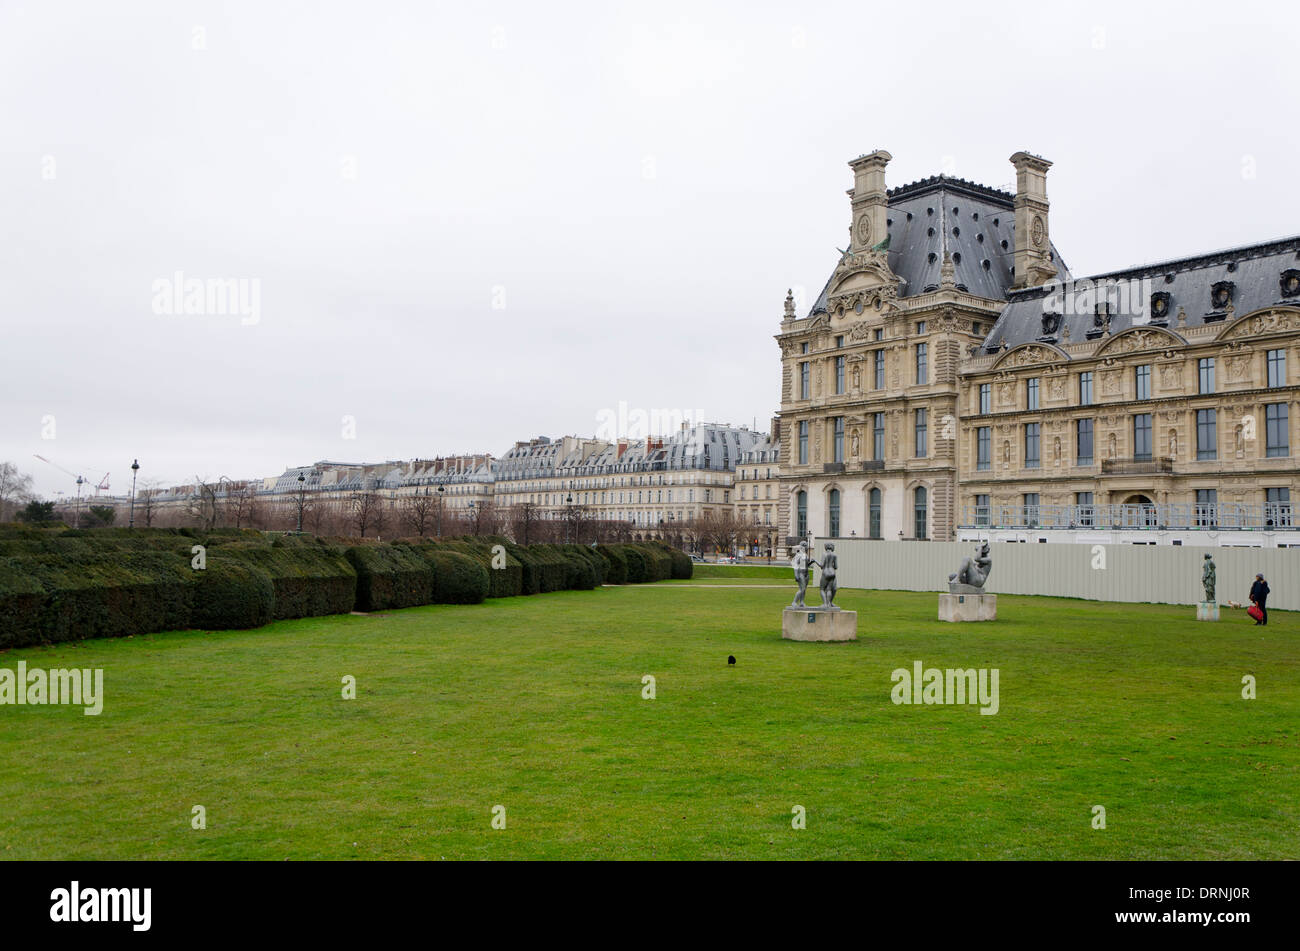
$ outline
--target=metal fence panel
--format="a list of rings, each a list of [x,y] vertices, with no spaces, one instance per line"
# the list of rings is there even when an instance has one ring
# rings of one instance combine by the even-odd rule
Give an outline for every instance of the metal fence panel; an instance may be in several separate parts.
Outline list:
[[[990,546],[993,567],[985,589],[991,593],[1045,595],[1107,601],[1197,604],[1203,597],[1201,578],[1204,554],[1211,554],[1216,564],[1217,602],[1225,606],[1230,599],[1249,605],[1248,593],[1256,573],[1262,571],[1270,586],[1269,608],[1300,611],[1300,549],[1113,544],[1019,543],[994,542]],[[947,591],[947,576],[957,570],[963,558],[974,554],[976,544],[967,542],[876,541],[863,539],[816,539],[818,553],[826,540],[835,542],[841,586],[885,590]]]

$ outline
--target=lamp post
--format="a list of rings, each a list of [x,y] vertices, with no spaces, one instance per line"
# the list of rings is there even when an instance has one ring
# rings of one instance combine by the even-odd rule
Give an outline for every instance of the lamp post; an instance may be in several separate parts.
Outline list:
[[[469,515],[471,523],[474,527],[474,533],[477,537],[478,531],[477,522],[475,516],[476,508],[475,501],[471,499],[468,504]]]
[[[570,492],[565,499],[566,507],[566,538],[568,543],[572,544],[573,512],[573,498]]]
[[[437,489],[438,501],[438,511],[437,534],[441,538],[442,528],[443,502],[444,494],[444,486],[440,484]]]
[[[297,479],[299,486],[298,513],[297,524],[297,531],[300,535],[303,531],[303,520],[305,501],[305,476],[301,471]]]
[[[76,480],[77,490],[76,504],[74,510],[74,527],[81,528],[80,509],[80,498],[81,486],[85,481],[82,476],[78,475]]]
[[[133,530],[134,524],[134,505],[136,489],[136,480],[139,467],[138,460],[134,460],[131,467],[133,474],[130,506],[129,529]]]

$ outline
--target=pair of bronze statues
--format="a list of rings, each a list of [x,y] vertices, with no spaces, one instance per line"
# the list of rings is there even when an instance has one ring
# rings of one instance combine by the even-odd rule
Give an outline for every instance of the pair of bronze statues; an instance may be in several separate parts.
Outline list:
[[[832,603],[839,586],[836,579],[837,569],[837,560],[833,543],[827,542],[825,546],[825,552],[820,563],[810,557],[806,543],[801,542],[796,549],[791,562],[794,569],[797,586],[797,592],[791,607],[806,608],[805,596],[809,578],[810,567],[815,565],[821,568],[820,590],[822,597],[822,608],[836,610],[840,609]]]

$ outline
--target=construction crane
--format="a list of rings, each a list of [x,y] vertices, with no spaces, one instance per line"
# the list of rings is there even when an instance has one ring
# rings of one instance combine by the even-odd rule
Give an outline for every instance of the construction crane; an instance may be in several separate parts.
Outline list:
[[[33,454],[37,458],[56,468],[74,478],[79,486],[78,493],[79,495],[81,484],[89,484],[90,480],[86,479],[80,474],[73,472],[45,457],[38,454]],[[106,492],[110,490],[109,478],[111,473],[107,471],[95,486],[95,494],[97,498],[101,492]]]

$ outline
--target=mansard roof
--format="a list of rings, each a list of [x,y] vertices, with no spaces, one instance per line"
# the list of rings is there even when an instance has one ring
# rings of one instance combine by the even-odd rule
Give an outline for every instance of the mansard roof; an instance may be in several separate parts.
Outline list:
[[[1006,300],[1011,290],[1015,246],[1014,195],[959,178],[940,175],[888,190],[888,265],[904,282],[898,291],[901,299],[938,289],[945,248],[952,256],[957,286],[970,294],[994,300]],[[829,279],[808,316],[826,312]],[[1069,270],[1053,244],[1051,253],[1061,279],[1069,279]]]
[[[1034,340],[1061,343],[1068,325],[1070,343],[1102,336],[1092,298],[1105,295],[1080,293],[1089,283],[1094,287],[1114,287],[1109,329],[1112,336],[1135,326],[1151,325],[1178,330],[1180,309],[1185,314],[1184,328],[1220,323],[1272,305],[1300,306],[1300,280],[1295,288],[1283,287],[1284,275],[1300,271],[1300,235],[1252,245],[1225,249],[1182,259],[1154,263],[1079,279],[1060,288],[1044,287],[1015,291],[985,341],[985,353],[1015,347]],[[1085,306],[1061,306],[1070,302]]]

